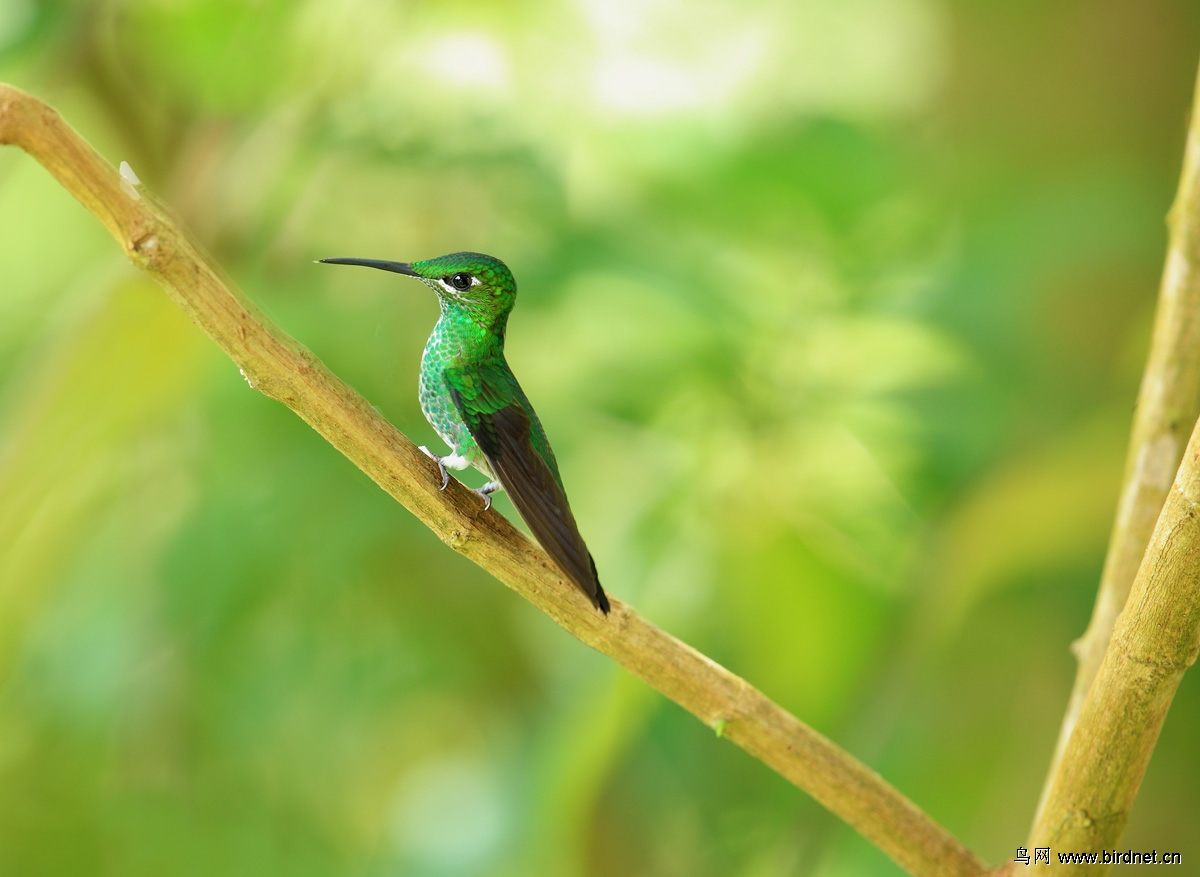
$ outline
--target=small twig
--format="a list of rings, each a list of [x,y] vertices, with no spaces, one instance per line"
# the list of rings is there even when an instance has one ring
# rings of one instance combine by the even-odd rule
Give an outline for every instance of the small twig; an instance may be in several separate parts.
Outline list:
[[[1198,82],[1180,184],[1169,216],[1170,238],[1149,357],[1141,385],[1117,513],[1093,613],[1085,634],[1072,646],[1078,660],[1077,673],[1035,819],[1041,816],[1057,766],[1109,644],[1117,617],[1123,609],[1182,456],[1183,447],[1200,413],[1200,78]]]
[[[743,680],[637,615],[630,607],[614,597],[609,618],[598,614],[579,590],[565,580],[545,554],[499,514],[482,514],[478,497],[455,481],[442,493],[436,467],[361,396],[329,371],[313,354],[273,324],[221,276],[216,266],[143,188],[122,177],[47,105],[17,89],[0,83],[0,142],[18,145],[37,160],[108,228],[134,264],[158,280],[172,300],[238,364],[250,385],[289,407],[446,542],[538,607],[572,635],[610,657],[818,800],[917,877],[977,877],[987,872],[981,862],[944,829],[869,768],[778,706]]]

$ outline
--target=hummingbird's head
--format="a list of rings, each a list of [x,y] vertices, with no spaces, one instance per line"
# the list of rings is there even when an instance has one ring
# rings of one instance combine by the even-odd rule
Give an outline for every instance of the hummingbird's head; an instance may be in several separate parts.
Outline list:
[[[318,260],[325,263],[367,266],[418,278],[437,294],[444,309],[449,308],[463,312],[476,322],[490,326],[499,323],[501,328],[515,302],[516,284],[511,272],[503,262],[489,255],[471,252],[459,252],[427,260],[408,263],[352,258],[330,258]]]

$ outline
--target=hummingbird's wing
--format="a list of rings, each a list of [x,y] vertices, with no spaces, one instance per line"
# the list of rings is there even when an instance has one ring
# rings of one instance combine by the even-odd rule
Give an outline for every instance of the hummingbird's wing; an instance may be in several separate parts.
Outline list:
[[[537,540],[569,578],[578,585],[597,607],[607,614],[609,602],[599,582],[594,562],[579,531],[557,474],[535,446],[533,440],[533,419],[517,383],[507,368],[475,365],[469,368],[447,368],[444,375],[451,396],[467,428],[486,458],[494,474]]]

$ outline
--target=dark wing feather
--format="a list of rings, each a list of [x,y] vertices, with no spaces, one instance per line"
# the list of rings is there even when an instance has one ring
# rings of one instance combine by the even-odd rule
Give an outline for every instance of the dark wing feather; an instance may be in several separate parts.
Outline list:
[[[577,584],[599,609],[608,614],[609,602],[599,582],[594,563],[576,524],[565,493],[547,462],[535,448],[531,438],[532,420],[522,403],[511,390],[505,393],[502,384],[516,381],[503,381],[499,374],[489,381],[489,373],[475,370],[468,384],[476,393],[463,388],[461,380],[447,372],[450,393],[469,431],[488,461],[494,474],[537,540],[573,582]],[[475,398],[464,398],[464,390]]]

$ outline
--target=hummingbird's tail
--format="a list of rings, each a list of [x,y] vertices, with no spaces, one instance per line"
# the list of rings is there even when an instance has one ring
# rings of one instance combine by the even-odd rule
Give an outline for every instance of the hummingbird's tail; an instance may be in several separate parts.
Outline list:
[[[600,583],[594,560],[589,552],[588,556],[595,588],[595,593],[592,599],[595,606],[606,615],[610,613],[610,603]]]

